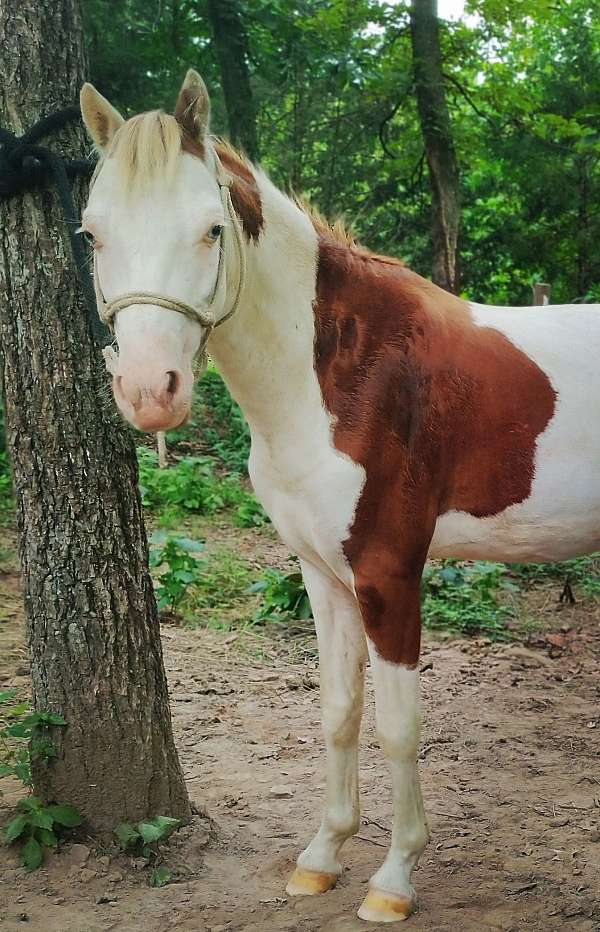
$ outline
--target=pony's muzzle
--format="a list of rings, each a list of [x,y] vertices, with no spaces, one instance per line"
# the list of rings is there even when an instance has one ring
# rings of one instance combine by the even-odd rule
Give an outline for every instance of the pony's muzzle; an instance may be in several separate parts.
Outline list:
[[[113,380],[113,391],[117,405],[127,420],[140,430],[150,432],[172,429],[180,426],[187,420],[190,410],[190,393],[186,386],[182,373],[176,369],[170,369],[158,373],[142,381],[133,374],[115,374]]]

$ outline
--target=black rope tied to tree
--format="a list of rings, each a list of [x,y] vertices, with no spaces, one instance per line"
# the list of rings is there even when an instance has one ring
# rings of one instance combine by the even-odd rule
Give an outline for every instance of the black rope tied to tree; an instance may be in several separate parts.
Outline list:
[[[20,137],[0,127],[0,200],[4,200],[41,186],[50,176],[58,192],[79,280],[84,296],[91,326],[95,337],[102,347],[111,341],[110,333],[98,317],[95,292],[88,266],[88,259],[82,238],[75,233],[80,224],[74,202],[72,190],[72,180],[79,176],[90,177],[95,167],[95,161],[86,159],[70,159],[55,153],[47,147],[39,145],[39,141],[52,132],[63,128],[71,122],[81,119],[78,107],[71,106],[41,119]]]

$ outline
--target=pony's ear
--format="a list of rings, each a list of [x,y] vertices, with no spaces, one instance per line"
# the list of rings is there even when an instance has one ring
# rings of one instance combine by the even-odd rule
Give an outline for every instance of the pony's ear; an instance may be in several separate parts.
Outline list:
[[[120,113],[100,94],[92,84],[85,82],[80,93],[80,106],[84,123],[95,145],[102,151],[108,147],[119,127],[123,124],[124,120]]]
[[[207,89],[200,75],[194,69],[189,69],[179,93],[174,114],[177,121],[191,138],[201,144],[209,131],[210,109],[210,101]]]

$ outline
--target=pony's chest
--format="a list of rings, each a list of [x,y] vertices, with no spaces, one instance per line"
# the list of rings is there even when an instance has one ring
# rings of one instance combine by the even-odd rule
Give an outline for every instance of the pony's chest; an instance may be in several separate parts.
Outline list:
[[[324,564],[339,578],[349,578],[350,571],[342,549],[342,543],[348,537],[364,481],[364,469],[329,446],[325,449],[298,450],[290,456],[289,450],[271,450],[267,452],[254,447],[249,462],[249,474],[257,495],[283,541],[300,557],[314,563]]]

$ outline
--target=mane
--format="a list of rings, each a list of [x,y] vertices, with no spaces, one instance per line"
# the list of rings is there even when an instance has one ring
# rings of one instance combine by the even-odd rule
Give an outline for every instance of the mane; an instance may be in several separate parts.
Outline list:
[[[356,258],[403,267],[404,263],[399,259],[393,257],[383,256],[373,252],[359,243],[353,230],[347,226],[340,217],[331,223],[306,197],[293,194],[292,199],[299,208],[310,220],[320,240],[327,242],[331,245],[337,247],[336,252],[341,257],[345,252],[347,259]]]
[[[321,236],[327,236],[334,239],[343,245],[350,247],[356,247],[357,243],[354,231],[347,227],[340,217],[331,223],[306,196],[302,195],[292,194],[291,198],[296,205],[310,220],[316,232]]]
[[[129,119],[119,128],[102,160],[113,158],[117,161],[126,181],[130,184],[144,184],[150,181],[159,173],[169,178],[173,173],[177,158],[184,149],[190,150],[190,141],[184,138],[184,131],[174,117],[158,110],[143,113]]]

